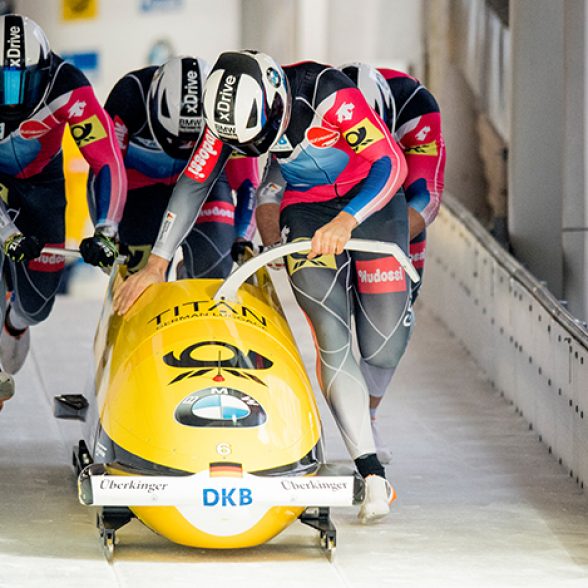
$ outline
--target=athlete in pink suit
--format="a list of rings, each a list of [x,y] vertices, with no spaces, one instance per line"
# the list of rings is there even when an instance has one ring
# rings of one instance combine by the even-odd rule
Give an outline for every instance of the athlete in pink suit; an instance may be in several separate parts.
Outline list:
[[[0,238],[3,244],[3,289],[13,292],[6,310],[4,293],[0,293],[3,326],[0,338],[0,361],[4,371],[0,378],[0,404],[14,392],[13,380],[6,375],[18,372],[26,357],[30,341],[29,327],[46,319],[51,310],[64,265],[64,257],[40,253],[43,246],[63,247],[65,236],[65,192],[61,145],[66,124],[96,178],[96,218],[94,235],[81,241],[80,250],[86,262],[105,267],[113,263],[118,253],[114,242],[125,201],[126,181],[121,154],[114,135],[112,122],[99,103],[88,81],[80,71],[50,51],[46,37],[38,25],[26,17],[15,15],[0,16],[0,122]]]

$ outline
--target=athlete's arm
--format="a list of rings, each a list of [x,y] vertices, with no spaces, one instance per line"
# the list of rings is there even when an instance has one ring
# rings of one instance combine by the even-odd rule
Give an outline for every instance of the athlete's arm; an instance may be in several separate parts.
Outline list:
[[[271,159],[268,163],[265,175],[258,188],[256,197],[257,199],[255,212],[257,225],[262,242],[264,246],[271,246],[276,244],[281,241],[281,233],[279,224],[280,208],[284,190],[285,184],[279,165],[275,159]]]
[[[20,232],[13,221],[8,213],[6,206],[3,201],[0,201],[0,241],[4,244],[7,240],[11,236]]]
[[[396,193],[401,186],[406,176],[406,162],[401,148],[393,138],[383,122],[370,107],[361,93],[341,72],[337,72],[338,80],[332,82],[346,85],[336,90],[333,97],[322,101],[318,110],[324,110],[324,121],[338,129],[345,139],[354,156],[369,163],[371,167],[359,193],[351,200],[344,210],[351,215],[360,223],[372,214],[383,207]],[[334,77],[332,72],[329,77]],[[349,165],[353,164],[352,158]]]
[[[404,148],[404,154],[408,168],[408,173],[404,182],[404,187],[409,208],[420,215],[423,220],[423,228],[431,224],[439,212],[443,191],[445,164],[445,144],[441,130],[441,121],[438,113],[421,116],[417,127],[422,131],[412,131],[400,136],[400,142]],[[413,231],[411,226],[411,238],[417,235]]]
[[[113,121],[115,134],[120,149],[124,157],[128,149],[130,137],[139,131],[146,121],[146,113],[145,109],[146,97],[141,83],[136,73],[132,72],[126,75],[117,82],[111,91],[104,105],[104,109]]]
[[[127,181],[121,152],[115,136],[114,127],[111,119],[99,103],[90,84],[79,87],[72,91],[71,96],[65,108],[68,114],[67,119],[73,137],[83,156],[90,166],[94,179],[95,207],[95,227],[110,236],[115,235],[122,215],[126,199]]]
[[[404,150],[408,171],[404,184],[409,209],[411,239],[417,235],[435,219],[441,203],[444,182],[445,148],[442,132],[442,125],[439,105],[430,91],[416,79],[402,72],[386,69],[379,70],[385,78],[395,98],[398,111],[396,116],[394,135]]]
[[[323,120],[342,134],[351,150],[349,165],[353,165],[353,156],[370,164],[369,173],[362,182],[360,191],[332,221],[319,229],[313,237],[310,258],[323,254],[340,254],[353,229],[364,220],[387,204],[401,186],[406,176],[406,163],[401,148],[395,141],[382,121],[372,110],[359,90],[341,73],[331,69],[325,78],[324,86],[339,87],[320,102],[317,109],[323,116]],[[326,93],[324,88],[317,93]]]
[[[396,133],[403,148],[408,168],[408,172],[404,184],[408,205],[412,214],[418,214],[422,219],[420,231],[414,232],[411,225],[411,239],[418,234],[436,218],[441,202],[444,183],[445,147],[441,129],[440,113],[436,112],[423,115],[401,127]]]
[[[121,315],[127,312],[136,300],[149,285],[164,281],[167,268],[177,249],[191,230],[201,207],[222,171],[232,151],[230,147],[224,144],[205,127],[188,163],[177,182],[162,221],[157,239],[145,267],[128,278],[115,292],[113,300],[114,311]]]
[[[236,193],[235,228],[236,239],[251,241],[255,233],[256,228],[254,211],[255,207],[256,191],[259,185],[259,164],[256,158],[237,156],[233,155],[228,161],[225,170],[226,175],[230,186]]]

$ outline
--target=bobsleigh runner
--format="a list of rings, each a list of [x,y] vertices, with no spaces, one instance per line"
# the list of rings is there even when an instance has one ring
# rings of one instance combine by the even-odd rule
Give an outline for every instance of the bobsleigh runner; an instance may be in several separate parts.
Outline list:
[[[94,342],[94,378],[86,395],[64,395],[55,398],[55,416],[84,420],[84,437],[74,449],[73,463],[78,475],[79,500],[85,505],[101,507],[96,518],[106,556],[113,557],[116,531],[134,517],[159,534],[178,544],[204,548],[243,548],[265,543],[297,519],[319,531],[322,546],[332,557],[337,535],[328,508],[358,505],[364,497],[363,481],[352,469],[330,466],[323,462],[320,419],[313,391],[265,264],[290,254],[304,259],[309,241],[280,245],[246,261],[225,280],[193,279],[151,285],[123,318],[112,312],[112,289],[123,271],[120,266],[113,271]],[[351,239],[347,249],[394,254],[414,282],[419,276],[398,245]]]

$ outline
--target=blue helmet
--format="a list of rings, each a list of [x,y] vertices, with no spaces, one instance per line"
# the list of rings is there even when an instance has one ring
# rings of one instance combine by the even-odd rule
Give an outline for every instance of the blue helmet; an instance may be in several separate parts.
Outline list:
[[[44,98],[48,89],[52,59],[48,41],[42,29],[32,20],[26,17],[14,14],[0,16],[0,118],[18,120],[26,118],[34,111]]]

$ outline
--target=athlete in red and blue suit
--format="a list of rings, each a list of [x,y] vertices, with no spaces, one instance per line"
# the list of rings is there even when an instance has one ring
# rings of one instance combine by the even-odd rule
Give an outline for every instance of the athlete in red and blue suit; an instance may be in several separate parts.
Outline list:
[[[65,238],[65,190],[61,144],[66,125],[96,177],[96,218],[94,235],[83,240],[80,249],[85,260],[95,265],[107,266],[113,263],[117,253],[114,242],[126,195],[126,181],[121,154],[114,135],[112,122],[99,103],[88,80],[79,70],[51,52],[43,31],[30,19],[17,15],[0,16],[0,238],[3,244],[4,288],[13,292],[6,310],[5,295],[0,293],[3,328],[0,337],[0,361],[5,372],[14,373],[22,366],[29,347],[29,326],[45,320],[51,311],[64,265],[64,257],[40,253],[43,246],[63,247]]]
[[[355,85],[338,70],[312,61],[282,68],[266,55],[248,51],[223,53],[218,59],[205,85],[204,103],[206,126],[190,161],[176,185],[166,214],[174,214],[174,227],[164,223],[145,269],[130,277],[114,295],[115,310],[124,314],[149,284],[163,280],[169,260],[186,235],[207,194],[234,149],[251,157],[269,152],[276,156],[287,184],[282,204],[281,221],[282,231],[288,241],[312,238],[309,256],[288,257],[287,264],[295,297],[311,323],[318,351],[320,385],[360,474],[366,478],[366,497],[359,516],[365,523],[387,514],[394,495],[376,454],[370,423],[367,386],[352,352],[353,313],[359,349],[365,361],[384,367],[395,366],[404,352],[410,329],[405,319],[410,307],[410,283],[395,258],[374,254],[344,252],[343,248],[351,236],[395,242],[408,252],[408,229],[406,201],[399,189],[405,179],[406,165],[402,151]]]
[[[404,72],[381,68],[379,70],[391,91],[393,111],[387,122],[394,137],[403,149],[408,170],[404,185],[410,216],[410,253],[413,264],[422,277],[425,261],[426,239],[426,229],[436,217],[441,203],[444,184],[444,173],[446,156],[439,105],[432,94],[420,81]],[[422,284],[421,280],[413,290],[413,302]]]
[[[128,181],[127,201],[119,229],[122,250],[130,254],[128,269],[134,273],[145,264],[156,238],[161,220],[178,177],[185,167],[203,127],[201,97],[208,66],[203,60],[189,57],[174,57],[159,67],[152,66],[129,72],[115,84],[106,101],[105,108],[113,120],[118,141],[123,154]],[[200,211],[198,219],[182,244],[183,254],[183,276],[200,278],[225,278],[230,271],[233,263],[231,252],[237,244],[250,242],[255,231],[254,213],[255,203],[255,191],[259,182],[257,161],[251,158],[232,157],[219,181],[215,184]],[[236,194],[236,207],[233,198],[233,189]]]
[[[429,90],[415,78],[401,71],[388,69],[377,70],[366,63],[350,63],[340,68],[356,84],[371,105],[384,121],[403,150],[408,170],[403,186],[408,204],[410,235],[410,253],[412,261],[421,278],[412,291],[412,303],[416,300],[422,281],[425,260],[426,228],[435,219],[440,207],[444,182],[445,148],[442,132],[440,109],[436,100]],[[370,392],[370,410],[373,430],[379,457],[385,464],[390,460],[391,455],[376,425],[376,412],[394,374],[393,369],[381,369],[362,360],[360,366]],[[410,322],[414,327],[414,318],[411,314]]]

